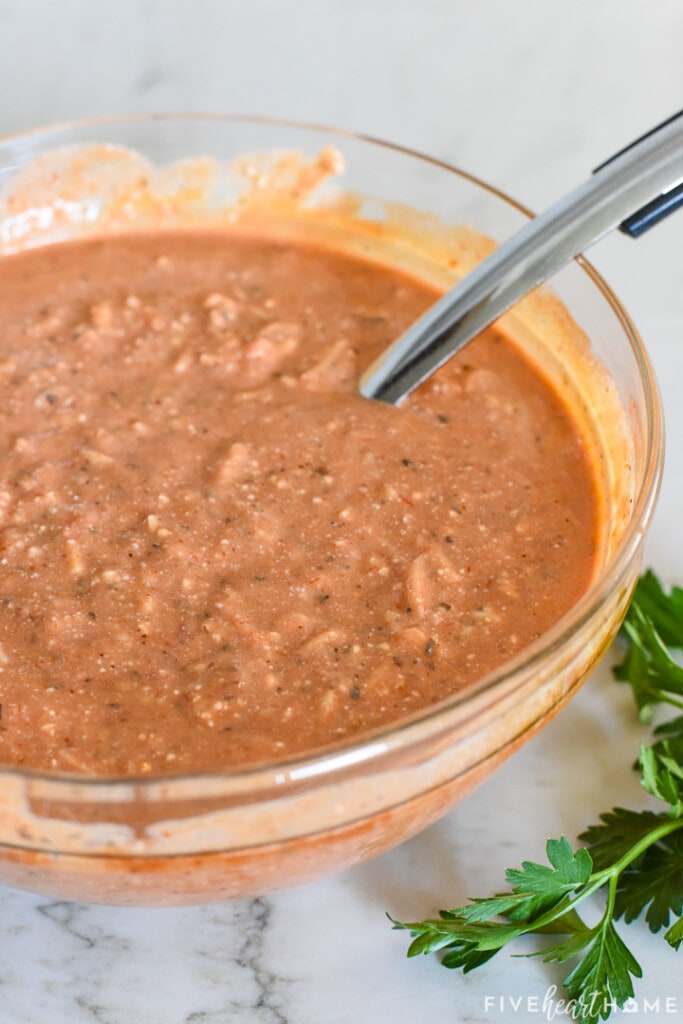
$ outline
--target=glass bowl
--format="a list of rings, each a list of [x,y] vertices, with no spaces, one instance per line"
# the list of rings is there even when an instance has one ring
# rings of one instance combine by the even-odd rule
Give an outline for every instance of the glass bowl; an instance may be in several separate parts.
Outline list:
[[[619,302],[591,266],[579,259],[506,317],[507,330],[541,362],[590,429],[601,462],[605,487],[605,535],[595,580],[581,601],[537,642],[476,685],[411,718],[312,756],[222,773],[115,779],[0,768],[0,882],[53,897],[125,905],[178,904],[253,897],[344,869],[387,850],[427,827],[473,789],[563,707],[583,682],[618,630],[639,571],[642,543],[656,499],[663,458],[662,416],[655,383],[641,340]],[[238,117],[154,116],[56,126],[0,141],[0,254],[79,235],[166,226],[231,223],[238,215],[294,218],[305,236],[335,237],[445,284],[472,265],[495,243],[509,236],[530,215],[521,206],[465,173],[402,148],[324,128]]]

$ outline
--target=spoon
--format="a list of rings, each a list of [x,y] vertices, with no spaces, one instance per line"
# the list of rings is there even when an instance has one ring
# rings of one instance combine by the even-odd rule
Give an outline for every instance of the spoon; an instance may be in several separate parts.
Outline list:
[[[592,177],[525,225],[436,302],[363,373],[359,388],[361,395],[397,405],[424,380],[515,303],[615,227],[636,238],[683,203],[683,110],[618,152],[594,171]]]

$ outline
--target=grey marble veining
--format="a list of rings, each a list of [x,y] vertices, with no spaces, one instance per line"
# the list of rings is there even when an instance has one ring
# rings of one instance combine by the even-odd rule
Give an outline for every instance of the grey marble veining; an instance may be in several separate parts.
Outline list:
[[[282,991],[288,983],[276,976],[267,964],[268,927],[272,913],[271,901],[264,899],[223,906],[154,910],[122,910],[13,896],[3,903],[3,918],[11,911],[14,898],[21,919],[27,914],[34,928],[10,928],[2,947],[12,954],[2,971],[0,988],[2,1011],[8,1021],[84,1020],[94,1022],[164,1020],[190,1024],[235,1020],[237,1015],[274,1024],[285,1024],[287,1019]],[[29,959],[35,983],[18,991],[17,982]],[[37,931],[43,937],[39,946],[35,942]]]

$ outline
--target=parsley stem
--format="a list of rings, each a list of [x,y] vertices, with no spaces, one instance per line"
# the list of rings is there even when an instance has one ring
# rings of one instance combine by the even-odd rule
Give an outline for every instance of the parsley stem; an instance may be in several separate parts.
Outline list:
[[[614,913],[614,909],[616,901],[616,896],[619,877],[620,872],[614,872],[609,879],[607,903],[603,920],[612,920]]]
[[[683,828],[683,816],[675,819],[671,819],[654,828],[644,836],[625,854],[613,864],[599,872],[593,873],[583,887],[576,891],[574,896],[567,896],[551,910],[540,917],[529,922],[527,927],[520,928],[518,934],[538,931],[561,917],[570,909],[574,909],[582,902],[609,882],[608,904],[607,913],[611,916],[613,912],[618,879],[622,872],[646,850],[664,837]]]
[[[642,853],[661,839],[673,832],[683,828],[683,818],[679,817],[666,821],[651,830],[639,840],[618,860],[614,864],[600,872],[595,873],[592,877],[593,881],[598,881],[598,888],[602,885],[606,879],[613,875],[616,879],[633,861],[638,859]]]
[[[671,696],[667,693],[663,691],[657,691],[659,695],[658,698],[659,702],[668,704],[680,710],[683,710],[683,701],[677,699]]]

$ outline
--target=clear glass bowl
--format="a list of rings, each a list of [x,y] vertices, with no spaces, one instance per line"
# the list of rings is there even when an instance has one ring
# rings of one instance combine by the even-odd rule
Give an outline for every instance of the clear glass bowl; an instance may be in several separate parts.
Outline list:
[[[426,828],[494,770],[567,703],[617,632],[639,570],[642,541],[652,513],[663,462],[662,418],[655,382],[639,337],[618,300],[592,268],[581,259],[553,280],[554,297],[544,292],[522,304],[508,326],[571,392],[576,408],[583,410],[601,453],[607,491],[605,544],[600,569],[590,591],[557,625],[524,653],[467,691],[404,722],[317,755],[241,771],[117,780],[30,772],[11,768],[0,769],[0,882],[60,898],[119,904],[176,904],[248,897],[291,886],[347,867],[384,851]],[[491,239],[501,242],[529,215],[513,201],[461,171],[400,148],[328,129],[233,117],[163,116],[112,120],[53,127],[0,141],[0,253],[93,231],[140,230],[152,224],[227,223],[260,193],[284,216],[297,216],[305,232],[345,231],[345,242],[376,245],[392,260],[446,283],[452,276],[452,224],[475,228],[460,254],[458,273],[481,257]],[[304,153],[315,168],[315,155],[331,145],[343,155],[345,172],[311,183],[297,162],[282,154]],[[589,354],[581,330],[592,340]]]

